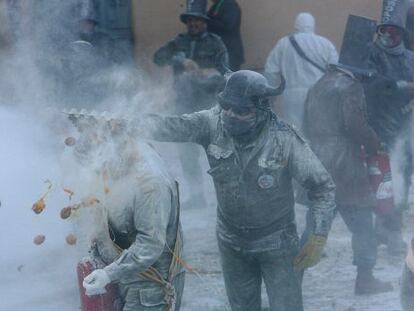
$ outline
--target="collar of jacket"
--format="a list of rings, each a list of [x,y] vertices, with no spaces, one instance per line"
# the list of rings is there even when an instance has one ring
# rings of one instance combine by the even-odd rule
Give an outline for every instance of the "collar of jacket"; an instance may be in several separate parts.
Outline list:
[[[391,48],[384,47],[379,41],[380,40],[376,40],[375,43],[379,49],[380,49],[386,53],[397,56],[400,55],[404,54],[405,48],[404,44],[402,43],[395,47]]]
[[[208,147],[209,153],[218,159],[222,158],[226,158],[233,154],[237,154],[235,147],[236,141],[228,134],[227,134],[222,124],[221,118],[221,114],[219,114],[218,130],[216,138],[214,142]],[[251,153],[247,162],[248,163],[253,159],[266,143],[268,140],[268,134],[271,129],[272,119],[270,116],[266,121],[266,122],[262,130],[259,135],[256,139],[249,143],[249,147],[253,147],[253,151]]]

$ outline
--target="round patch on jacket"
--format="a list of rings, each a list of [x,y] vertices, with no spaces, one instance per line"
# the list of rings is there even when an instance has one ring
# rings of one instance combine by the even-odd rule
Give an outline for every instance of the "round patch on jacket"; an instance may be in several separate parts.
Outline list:
[[[263,189],[267,189],[271,188],[274,184],[275,181],[273,176],[269,175],[263,175],[258,178],[258,183],[259,187]]]

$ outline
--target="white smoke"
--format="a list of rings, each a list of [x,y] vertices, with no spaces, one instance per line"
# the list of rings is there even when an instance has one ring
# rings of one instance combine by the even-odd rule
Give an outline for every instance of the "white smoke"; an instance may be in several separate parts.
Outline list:
[[[38,304],[42,310],[71,310],[64,306],[72,300],[72,307],[76,307],[78,302],[75,273],[74,272],[76,262],[75,249],[65,243],[65,236],[71,232],[72,228],[70,224],[60,219],[59,214],[60,209],[67,201],[59,183],[54,183],[52,191],[46,199],[46,207],[43,213],[37,215],[31,210],[32,204],[44,194],[48,187],[44,180],[60,181],[60,170],[58,160],[58,137],[43,124],[44,120],[31,113],[27,113],[21,108],[0,106],[0,137],[2,144],[0,156],[0,199],[2,203],[0,210],[0,273],[2,277],[0,288],[3,297],[0,301],[0,310],[36,310]],[[33,242],[34,237],[40,234],[47,238],[42,245],[36,246]],[[53,301],[42,301],[47,296],[55,296],[60,298]]]
[[[7,47],[0,45],[0,141],[1,145],[0,160],[0,276],[0,311],[16,310],[69,311],[78,310],[80,306],[76,273],[76,266],[80,256],[84,254],[88,240],[78,235],[78,246],[69,246],[64,238],[74,230],[71,220],[62,220],[59,214],[62,208],[78,201],[89,192],[95,193],[86,187],[92,183],[87,179],[91,172],[81,173],[67,155],[71,152],[63,143],[66,137],[79,135],[61,112],[62,108],[81,107],[92,102],[93,106],[83,107],[100,111],[107,110],[116,115],[135,115],[164,105],[171,97],[166,89],[153,91],[153,87],[140,76],[138,70],[118,69],[103,72],[86,80],[95,89],[103,85],[107,85],[107,96],[99,98],[96,102],[83,100],[78,93],[67,93],[63,82],[66,74],[62,62],[66,40],[55,42],[55,38],[68,39],[58,20],[67,8],[59,1],[38,1],[44,5],[40,14],[43,18],[33,30],[32,36],[17,34]],[[46,209],[37,215],[30,208],[48,189],[47,179],[53,184],[52,191],[46,196]],[[45,235],[45,241],[40,245],[34,245],[33,240],[36,235]],[[70,203],[68,193],[63,192],[64,187],[76,191]],[[21,14],[12,8],[10,14]],[[76,178],[70,178],[70,171],[76,174]],[[157,103],[153,98],[161,98]]]

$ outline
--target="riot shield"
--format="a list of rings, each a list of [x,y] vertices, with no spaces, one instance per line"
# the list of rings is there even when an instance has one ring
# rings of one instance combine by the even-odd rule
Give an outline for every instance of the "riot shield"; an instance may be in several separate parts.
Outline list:
[[[360,70],[368,70],[368,62],[370,55],[370,46],[373,42],[376,30],[376,21],[365,17],[353,15],[349,15],[344,34],[339,59],[339,64],[351,67]]]

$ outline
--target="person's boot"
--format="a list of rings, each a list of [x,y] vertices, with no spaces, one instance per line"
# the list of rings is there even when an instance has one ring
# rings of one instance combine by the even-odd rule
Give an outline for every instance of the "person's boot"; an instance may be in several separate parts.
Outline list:
[[[387,292],[392,291],[393,287],[390,282],[385,282],[381,281],[374,277],[372,270],[366,270],[358,269],[355,285],[355,295],[369,295]]]

